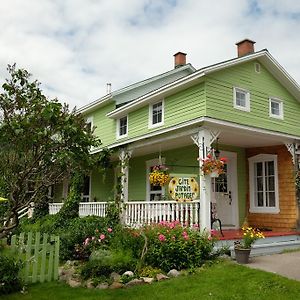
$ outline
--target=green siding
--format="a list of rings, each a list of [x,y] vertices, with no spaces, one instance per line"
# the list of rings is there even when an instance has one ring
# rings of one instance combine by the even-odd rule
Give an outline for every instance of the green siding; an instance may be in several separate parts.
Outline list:
[[[62,200],[63,188],[63,183],[57,183],[59,184],[55,184],[54,187],[53,202],[57,203],[58,202],[62,202],[63,198]]]
[[[95,130],[94,134],[100,138],[102,143],[102,146],[106,146],[113,143],[115,141],[116,137],[116,121],[107,117],[105,115],[115,109],[115,103],[111,103],[107,105],[100,108],[94,112],[85,116],[86,118],[91,117],[93,118],[93,126],[96,127]]]
[[[113,198],[114,178],[114,171],[111,169],[109,169],[104,176],[101,172],[101,174],[96,170],[93,171],[91,175],[91,196],[90,201],[95,202],[103,202],[108,201],[108,200]]]
[[[202,83],[175,94],[164,99],[164,125],[152,129],[148,129],[149,111],[149,104],[135,111],[131,112],[128,116],[128,135],[127,139],[135,137],[149,133],[155,131],[182,123],[205,115],[204,84]]]
[[[256,73],[254,69],[254,62],[249,62],[217,72],[207,77],[206,82],[206,100],[207,116],[240,124],[254,126],[262,128],[296,135],[300,135],[299,119],[300,111],[300,103],[288,93],[288,92],[261,64],[261,73]],[[233,108],[233,86],[246,89],[250,91],[250,113]],[[269,97],[277,97],[283,101],[284,111],[284,120],[280,120],[275,118],[269,117]]]

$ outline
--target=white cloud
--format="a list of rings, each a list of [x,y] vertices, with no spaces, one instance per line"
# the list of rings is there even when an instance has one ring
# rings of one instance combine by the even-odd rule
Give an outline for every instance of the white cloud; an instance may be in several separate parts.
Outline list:
[[[16,62],[18,67],[25,67],[40,81],[46,94],[74,105],[80,106],[105,95],[107,81],[111,82],[114,90],[139,80],[167,71],[173,67],[173,54],[178,51],[184,51],[188,53],[187,59],[197,68],[231,58],[236,55],[235,42],[246,37],[256,40],[256,50],[267,48],[295,79],[300,83],[300,41],[298,35],[300,27],[300,3],[293,1],[268,0],[264,1],[246,0],[212,1],[196,0],[131,0],[127,1],[117,0],[68,0],[62,1],[40,0],[9,0],[1,2],[0,37],[0,78],[2,82],[7,75],[5,69],[7,64]]]

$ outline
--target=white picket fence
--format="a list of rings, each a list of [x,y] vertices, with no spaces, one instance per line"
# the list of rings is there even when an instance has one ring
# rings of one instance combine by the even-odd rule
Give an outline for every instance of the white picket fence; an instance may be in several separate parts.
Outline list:
[[[200,200],[187,203],[180,203],[172,201],[153,201],[149,202],[143,201],[132,201],[125,204],[123,212],[123,220],[126,225],[134,227],[139,227],[146,224],[157,223],[164,221],[178,221],[183,225],[190,226],[199,225],[200,220],[199,216],[200,212]],[[83,216],[94,215],[103,217],[105,216],[108,203],[106,202],[81,202],[79,206],[79,216]],[[55,214],[59,211],[63,204],[64,203],[49,203],[49,214]]]

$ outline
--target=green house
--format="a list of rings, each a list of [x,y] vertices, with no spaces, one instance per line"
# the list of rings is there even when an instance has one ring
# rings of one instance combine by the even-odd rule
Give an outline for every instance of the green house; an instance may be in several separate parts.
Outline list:
[[[247,39],[237,43],[238,57],[196,70],[192,65],[186,63],[186,54],[181,52],[174,54],[175,66],[172,70],[116,91],[108,91],[107,95],[79,109],[95,129],[95,134],[100,137],[102,144],[101,148],[91,150],[92,154],[100,151],[105,147],[118,149],[118,159],[129,162],[123,168],[123,199],[126,204],[125,222],[132,224],[175,219],[192,224],[199,224],[202,229],[211,229],[211,218],[217,216],[221,221],[224,228],[239,229],[246,217],[250,225],[261,228],[282,231],[290,231],[298,227],[298,204],[296,195],[295,172],[299,167],[300,139],[300,87],[287,72],[266,49],[255,52],[253,41]],[[80,215],[95,214],[104,214],[107,200],[112,196],[116,173],[112,170],[104,177],[95,170],[86,178]],[[217,178],[203,173],[202,167],[208,154],[215,159],[226,158],[227,162],[222,173]],[[162,186],[150,184],[149,175],[157,165],[165,165],[170,178],[170,183]],[[59,199],[67,194],[67,182],[55,188],[55,198]],[[58,210],[61,204],[55,202],[49,206],[52,213]]]

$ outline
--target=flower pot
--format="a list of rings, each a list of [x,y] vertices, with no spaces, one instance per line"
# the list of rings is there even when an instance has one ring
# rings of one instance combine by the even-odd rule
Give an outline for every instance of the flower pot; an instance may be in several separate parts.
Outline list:
[[[237,263],[242,264],[248,264],[249,262],[249,258],[251,250],[251,248],[249,249],[237,248],[233,249],[235,250],[235,256]]]
[[[211,178],[215,178],[219,177],[219,172],[216,170],[213,171],[209,174]]]

